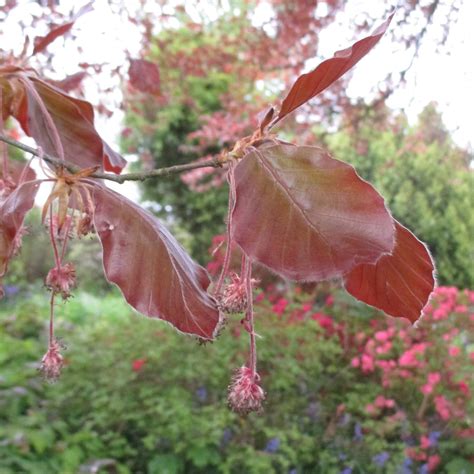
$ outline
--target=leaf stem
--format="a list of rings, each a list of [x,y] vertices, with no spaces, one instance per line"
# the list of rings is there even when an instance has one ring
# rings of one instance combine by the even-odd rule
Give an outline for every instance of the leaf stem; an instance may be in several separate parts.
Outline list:
[[[219,168],[223,166],[224,160],[219,156],[204,161],[189,163],[162,168],[154,169],[149,171],[130,173],[119,175],[98,172],[91,174],[91,178],[103,179],[115,182],[121,184],[127,181],[144,181],[149,179],[168,176],[196,169],[207,167]],[[82,169],[72,164],[47,154],[43,153],[42,158],[47,162],[56,167],[63,167],[72,173],[76,173]],[[32,154],[39,157],[41,152],[36,149],[4,135],[0,132],[0,141]]]

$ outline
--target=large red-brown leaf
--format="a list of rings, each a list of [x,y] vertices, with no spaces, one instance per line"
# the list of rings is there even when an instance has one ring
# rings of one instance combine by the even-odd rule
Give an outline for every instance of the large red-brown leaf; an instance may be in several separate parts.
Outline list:
[[[420,241],[407,229],[395,220],[396,232],[396,243],[392,254],[383,256],[374,264],[364,264],[356,267],[345,277],[345,287],[352,296],[393,316],[407,318],[413,323],[419,318],[435,286],[434,267],[434,262],[425,244]]]
[[[317,95],[332,84],[350,69],[358,62],[376,45],[387,29],[393,17],[394,13],[392,13],[383,24],[382,24],[369,36],[362,39],[346,49],[338,51],[334,54],[334,57],[324,61],[320,64],[311,72],[301,75],[296,81],[283,101],[280,111],[275,122],[276,123],[300,106]]]
[[[13,256],[15,249],[19,247],[19,239],[21,239],[21,230],[26,213],[33,207],[35,198],[41,181],[26,182],[15,189],[0,206],[0,278],[6,273],[9,260]]]
[[[94,127],[94,112],[90,103],[71,97],[59,89],[35,77],[27,77],[28,85],[25,85],[25,93],[22,105],[16,111],[16,116],[26,134],[33,137],[46,153],[55,156],[59,156],[59,151],[55,143],[54,136],[41,103],[46,107],[58,132],[66,160],[82,168],[92,167],[98,165],[103,169],[119,174],[127,162],[120,154],[113,151],[100,137]]]
[[[56,39],[61,36],[65,34],[71,29],[75,22],[69,22],[62,25],[54,28],[50,30],[50,31],[46,36],[42,37],[36,37],[34,40],[34,46],[33,55],[37,54],[37,53],[42,51],[51,43]]]
[[[129,304],[145,315],[162,319],[167,321],[180,331],[207,339],[214,337],[220,317],[216,302],[206,291],[210,282],[206,271],[192,260],[169,232],[155,217],[124,197],[106,188],[97,188],[94,192],[94,200],[96,205],[94,221],[95,227],[102,243],[104,268],[107,279],[118,285]]]
[[[131,59],[130,62],[129,75],[130,83],[139,91],[155,95],[160,95],[160,73],[157,64],[151,62],[143,59]]]
[[[340,276],[359,264],[365,262],[375,262],[381,255],[392,251],[394,243],[394,229],[392,219],[385,206],[383,199],[371,185],[360,178],[352,166],[334,159],[323,149],[307,146],[275,145],[247,154],[235,167],[236,202],[233,214],[233,237],[247,255],[287,278],[296,280],[317,281]]]

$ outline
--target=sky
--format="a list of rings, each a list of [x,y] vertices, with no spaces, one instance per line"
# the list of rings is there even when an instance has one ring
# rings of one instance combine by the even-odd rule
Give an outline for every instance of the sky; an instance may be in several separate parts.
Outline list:
[[[440,54],[433,49],[434,39],[429,37],[407,76],[407,85],[398,89],[389,99],[389,105],[395,109],[404,109],[413,124],[418,114],[430,101],[437,101],[446,125],[459,145],[472,149],[474,145],[474,127],[472,123],[472,112],[474,108],[474,62],[471,58],[474,50],[474,36],[472,32],[472,20],[474,16],[474,1],[464,0],[458,22],[451,30],[446,46]],[[78,72],[78,62],[109,62],[111,67],[126,63],[125,48],[132,56],[138,56],[140,35],[134,26],[127,21],[111,13],[108,0],[95,0],[93,11],[78,19],[74,27],[75,41],[82,49],[81,55],[65,47],[62,38],[50,45],[58,71],[64,76]],[[385,78],[388,72],[406,64],[411,58],[403,51],[395,52],[387,36],[380,41],[379,45],[356,66],[347,94],[353,98],[370,98],[372,86]],[[321,33],[320,40],[320,51],[323,57],[330,57],[337,50],[347,47],[350,43],[351,21],[359,12],[370,11],[374,15],[379,10],[381,19],[383,3],[377,0],[349,0],[343,14],[338,18],[339,22]],[[33,13],[38,6],[25,0],[25,6],[10,15],[0,29],[0,42],[3,49],[13,48],[17,50],[23,44],[22,31],[17,23],[23,14]],[[111,117],[97,117],[97,128],[104,139],[117,148],[117,137],[120,132],[123,115],[122,111],[115,111]],[[86,98],[94,104],[100,101],[92,81],[111,79],[97,76],[86,81]],[[136,186],[120,186],[121,192],[134,199],[138,198]],[[85,2],[66,0],[60,3],[68,12],[73,5],[77,10]],[[268,16],[271,11],[263,4],[255,20],[257,24]],[[120,100],[120,87],[117,81],[114,90],[110,94],[110,103]],[[307,62],[307,69],[313,68],[320,60],[316,58]],[[200,2],[205,9],[206,2]],[[431,33],[436,34],[436,27]]]

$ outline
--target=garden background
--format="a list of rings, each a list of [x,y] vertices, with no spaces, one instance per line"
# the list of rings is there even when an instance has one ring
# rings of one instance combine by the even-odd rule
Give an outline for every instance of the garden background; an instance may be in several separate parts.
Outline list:
[[[264,413],[240,417],[226,407],[226,388],[233,370],[245,359],[246,340],[239,316],[232,317],[217,342],[202,346],[163,323],[137,315],[124,302],[118,290],[105,282],[100,261],[100,244],[96,238],[73,241],[69,259],[76,263],[79,285],[72,300],[58,306],[57,333],[67,348],[65,369],[59,381],[51,386],[37,372],[47,339],[48,300],[43,281],[51,265],[49,243],[37,209],[28,216],[28,235],[4,282],[5,296],[0,303],[0,473],[299,473],[473,473],[474,305],[472,143],[461,133],[466,123],[444,124],[451,112],[442,95],[463,85],[454,81],[440,86],[440,96],[411,107],[424,71],[422,57],[436,49],[440,63],[457,36],[467,11],[466,2],[400,2],[392,28],[379,47],[382,53],[358,76],[344,78],[281,127],[280,135],[300,143],[327,147],[335,157],[349,162],[382,193],[396,218],[427,243],[437,263],[438,286],[416,329],[405,320],[396,320],[355,301],[334,282],[315,285],[289,284],[260,268],[255,307],[257,330],[261,337],[259,362],[262,384],[268,393]],[[80,17],[71,31],[34,60],[36,69],[74,95],[95,101],[101,131],[112,136],[134,169],[147,169],[189,162],[217,154],[254,128],[260,111],[278,99],[296,75],[372,29],[394,7],[390,2],[242,1],[221,2],[92,2],[94,9]],[[121,190],[161,217],[186,248],[215,276],[222,265],[227,192],[224,173],[202,169]],[[7,2],[0,11],[3,36],[16,52],[24,45],[15,35],[43,36],[53,24],[64,24],[79,7],[71,2]],[[97,57],[86,58],[97,13],[114,25],[119,53],[95,42]],[[130,58],[146,58],[158,65],[159,75],[147,93],[133,86]],[[8,124],[10,135],[26,142],[13,121]],[[14,159],[25,160],[21,154],[9,148]]]

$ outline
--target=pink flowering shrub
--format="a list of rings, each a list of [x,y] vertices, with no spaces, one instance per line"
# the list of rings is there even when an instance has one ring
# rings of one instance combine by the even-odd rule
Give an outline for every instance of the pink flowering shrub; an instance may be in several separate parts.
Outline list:
[[[283,297],[276,291],[260,295],[261,305],[269,304],[276,319],[289,325],[304,323],[309,319],[315,321],[320,329],[315,339],[337,339],[343,352],[346,363],[355,377],[355,386],[347,388],[347,397],[335,413],[336,424],[352,419],[356,433],[355,437],[375,443],[377,439],[396,440],[404,444],[405,459],[398,472],[446,472],[438,470],[461,451],[474,462],[474,429],[472,393],[474,389],[473,365],[474,357],[474,291],[458,289],[454,287],[439,287],[435,291],[421,321],[414,328],[409,321],[387,317],[365,306],[360,306],[360,318],[348,317],[345,310],[354,313],[353,303],[337,292],[335,297],[324,290],[314,298],[296,287],[292,300],[286,293]],[[373,463],[388,467],[388,457],[393,456],[387,448],[380,457],[374,457]],[[448,466],[447,472],[456,472]],[[304,346],[300,350],[304,358]]]

